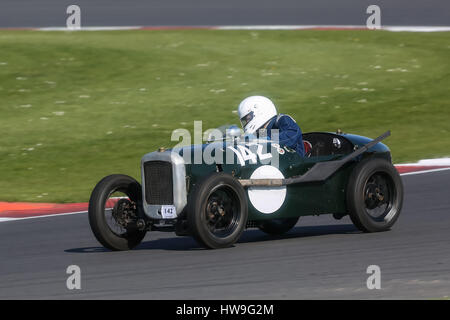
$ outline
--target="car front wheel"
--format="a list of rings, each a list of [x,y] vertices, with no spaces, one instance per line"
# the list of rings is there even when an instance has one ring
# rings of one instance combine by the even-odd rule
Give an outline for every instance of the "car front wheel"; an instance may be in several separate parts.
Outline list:
[[[247,202],[244,190],[239,181],[230,175],[225,173],[220,172],[211,174],[198,183],[189,199],[187,214],[187,220],[189,229],[196,240],[205,247],[214,249],[228,247],[232,246],[240,237],[245,227],[248,215]]]
[[[105,247],[114,251],[131,249],[137,246],[141,242],[147,231],[136,228],[137,214],[137,207],[142,197],[140,184],[134,179],[125,175],[111,175],[102,179],[95,187],[90,197],[88,213],[90,226],[97,240]]]

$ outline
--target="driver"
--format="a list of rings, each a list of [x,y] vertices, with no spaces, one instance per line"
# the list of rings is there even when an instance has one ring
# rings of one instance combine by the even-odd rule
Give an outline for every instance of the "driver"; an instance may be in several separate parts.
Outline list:
[[[262,134],[261,130],[265,129],[267,133],[267,136],[270,140],[272,135],[271,129],[279,129],[279,143],[281,147],[288,147],[296,151],[301,157],[305,154],[302,136],[302,131],[295,121],[290,115],[278,114],[275,106],[271,100],[262,96],[250,96],[243,100],[238,107],[238,114],[245,134],[250,135],[254,134],[258,137]]]

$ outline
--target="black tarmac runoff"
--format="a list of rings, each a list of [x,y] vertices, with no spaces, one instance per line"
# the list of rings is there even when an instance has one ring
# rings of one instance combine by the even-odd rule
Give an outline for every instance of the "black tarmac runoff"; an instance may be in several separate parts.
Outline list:
[[[241,299],[441,299],[450,296],[450,170],[424,174],[403,176],[405,199],[403,211],[393,229],[387,232],[366,234],[358,231],[347,217],[337,221],[331,215],[300,218],[296,227],[283,236],[271,237],[256,229],[246,230],[241,239],[234,247],[217,250],[202,249],[191,237],[177,237],[172,233],[149,232],[141,245],[134,250],[123,252],[111,252],[100,246],[92,235],[86,213],[6,222],[0,222],[0,299]],[[66,272],[69,265],[79,266],[81,273],[81,289],[69,290],[65,284],[69,276]],[[372,275],[367,273],[367,267],[377,265],[381,272],[381,289],[368,290],[367,279]]]

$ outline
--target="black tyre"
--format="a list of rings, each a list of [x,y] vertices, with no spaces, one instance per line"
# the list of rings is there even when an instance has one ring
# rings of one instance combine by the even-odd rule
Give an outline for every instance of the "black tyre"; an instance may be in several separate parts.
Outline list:
[[[264,232],[271,235],[280,235],[285,233],[292,229],[295,226],[299,219],[299,217],[296,217],[292,218],[284,218],[268,220],[264,221],[259,225],[259,229]]]
[[[364,232],[377,232],[389,230],[397,220],[402,209],[403,197],[403,185],[400,177],[394,166],[386,160],[377,158],[369,158],[359,163],[354,169],[351,174],[347,188],[347,206],[351,220],[358,229]]]
[[[230,175],[225,173],[220,172],[211,174],[197,184],[189,199],[187,214],[187,221],[190,232],[199,243],[207,248],[222,248],[232,246],[240,237],[246,225],[248,214],[247,200],[244,189],[238,181]]]
[[[115,251],[131,249],[135,247],[141,242],[147,231],[127,227],[137,220],[136,207],[140,201],[142,196],[140,184],[134,179],[125,175],[111,175],[102,179],[95,187],[90,197],[88,213],[90,226],[97,240],[105,247]],[[119,199],[112,197],[117,194],[122,194],[126,196]]]

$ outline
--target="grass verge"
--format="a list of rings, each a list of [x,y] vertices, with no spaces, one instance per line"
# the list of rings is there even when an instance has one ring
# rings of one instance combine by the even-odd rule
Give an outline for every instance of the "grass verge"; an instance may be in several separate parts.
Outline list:
[[[449,123],[450,117],[449,71],[450,33],[393,33],[380,31],[244,31],[186,30],[179,31],[42,32],[30,31],[0,31],[0,200],[70,202],[87,200],[94,185],[102,177],[111,173],[125,173],[139,178],[139,162],[142,155],[159,147],[175,145],[170,140],[172,130],[179,128],[192,129],[194,120],[203,120],[204,129],[216,127],[226,123],[238,123],[237,115],[232,112],[243,97],[255,94],[266,95],[273,99],[280,111],[296,118],[303,131],[333,131],[340,128],[348,132],[374,137],[388,129],[392,129],[392,136],[385,142],[391,147],[395,163],[450,155]]]

